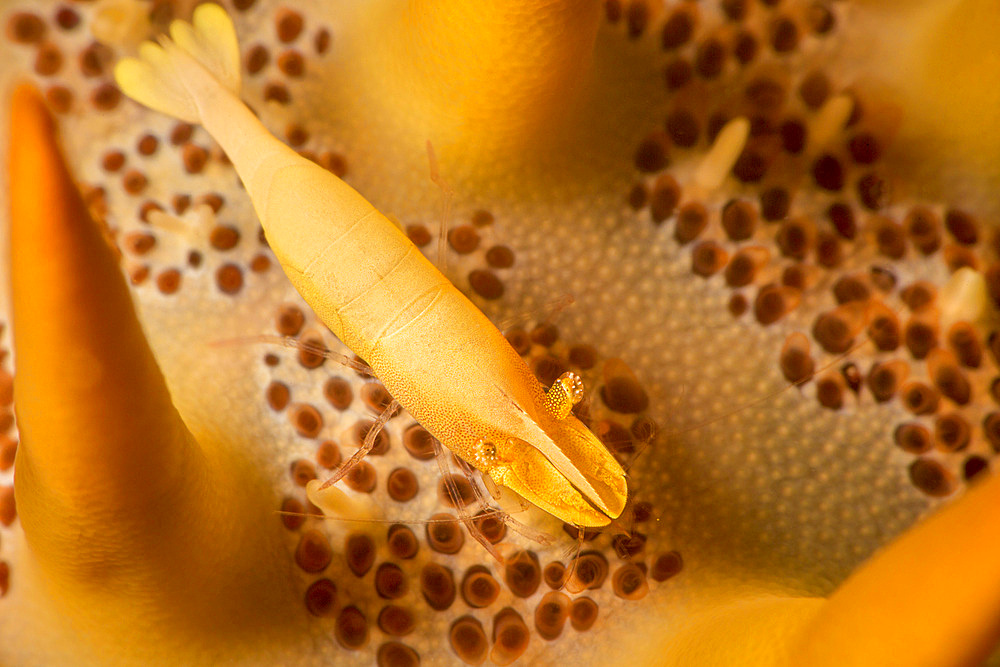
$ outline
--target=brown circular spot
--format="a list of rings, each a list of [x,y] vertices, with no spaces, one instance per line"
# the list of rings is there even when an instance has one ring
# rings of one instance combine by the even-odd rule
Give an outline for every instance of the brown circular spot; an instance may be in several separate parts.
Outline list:
[[[68,113],[72,107],[73,101],[73,92],[65,86],[57,85],[46,88],[45,95],[46,100],[54,112],[61,114]]]
[[[243,273],[240,267],[231,263],[226,263],[219,267],[216,272],[216,283],[219,290],[224,293],[230,295],[238,293],[241,289],[243,285]]]
[[[944,468],[938,461],[927,458],[918,458],[909,466],[908,470],[911,483],[920,490],[928,495],[935,497],[943,497],[952,493],[955,488],[955,481],[953,475]]]
[[[297,357],[298,363],[306,369],[314,369],[318,368],[324,364],[328,350],[322,337],[319,333],[312,331],[301,334],[298,348]]]
[[[368,435],[375,426],[376,421],[364,419],[356,422],[352,431],[352,436],[356,447],[362,447],[364,442]],[[374,445],[368,455],[384,455],[390,449],[390,442],[388,434],[384,428],[379,430],[375,438]]]
[[[361,398],[371,412],[377,415],[381,415],[391,404],[394,398],[389,393],[381,382],[376,380],[362,384],[360,392]],[[399,411],[398,406],[393,413],[394,417]]]
[[[727,51],[723,42],[714,38],[708,38],[701,42],[696,49],[694,65],[694,69],[702,78],[710,80],[720,76],[726,61]]]
[[[799,42],[799,29],[793,20],[785,16],[779,16],[772,21],[770,25],[770,43],[775,52],[780,53],[788,53],[794,50],[797,46]]]
[[[148,184],[148,179],[141,171],[133,169],[126,172],[123,177],[122,182],[123,187],[127,193],[134,195],[140,194]]]
[[[285,137],[289,145],[295,147],[302,146],[309,138],[309,132],[300,124],[292,122],[285,126]]]
[[[330,32],[325,28],[321,28],[316,34],[314,38],[314,47],[318,55],[324,55],[328,50],[332,39]]]
[[[57,11],[55,15],[55,19],[58,26],[64,30],[71,30],[77,27],[80,21],[80,15],[72,8],[68,6],[62,6]]]
[[[208,159],[208,153],[205,148],[189,142],[185,144],[181,150],[181,156],[183,165],[186,172],[192,174],[200,173],[203,169]]]
[[[659,582],[665,581],[675,576],[681,572],[683,568],[683,560],[680,553],[675,550],[659,555],[652,566],[650,575],[653,580]]]
[[[296,530],[303,525],[306,518],[304,513],[305,509],[302,503],[297,499],[290,497],[286,497],[283,501],[281,508],[282,513],[281,518],[283,525],[290,530]]]
[[[351,533],[345,538],[344,557],[351,572],[358,577],[362,577],[370,570],[374,563],[376,547],[372,538],[363,533]]]
[[[247,71],[250,75],[254,75],[260,72],[268,63],[270,59],[270,54],[266,47],[261,44],[255,44],[249,48],[245,57],[245,66]]]
[[[323,426],[323,419],[320,413],[314,406],[304,403],[297,403],[290,406],[288,413],[289,419],[298,434],[303,437],[310,438],[314,438],[318,436]]]
[[[325,399],[337,410],[344,411],[348,409],[353,401],[353,391],[350,382],[340,377],[333,376],[329,378],[324,385],[323,391]]]
[[[942,395],[959,405],[965,405],[969,403],[972,393],[971,384],[959,367],[953,354],[943,349],[938,348],[931,351],[927,358],[927,364],[928,372],[933,382]]]
[[[494,217],[492,213],[486,210],[478,209],[472,213],[471,221],[475,226],[480,227],[491,225],[494,221]]]
[[[812,220],[805,218],[797,218],[783,221],[776,234],[775,241],[784,256],[800,260],[805,259],[815,243],[816,232],[815,225]]]
[[[967,482],[973,481],[981,475],[989,472],[989,462],[981,456],[974,455],[967,458],[963,463],[963,479]]]
[[[0,561],[0,597],[3,597],[8,592],[10,584],[10,568],[8,563],[4,561]]]
[[[250,268],[254,273],[262,273],[268,270],[271,265],[271,261],[266,254],[257,254],[251,259]]]
[[[315,529],[306,530],[301,536],[295,554],[295,560],[298,566],[303,570],[310,573],[316,573],[325,569],[331,562],[333,553],[329,543],[324,535]]]
[[[704,205],[699,202],[689,202],[681,207],[678,213],[674,233],[675,239],[681,246],[695,240],[704,231],[708,221],[708,212]]]
[[[476,500],[476,494],[470,481],[463,475],[454,473],[442,477],[439,481],[438,486],[438,496],[441,502],[447,506],[454,508],[465,507],[472,503]]]
[[[919,280],[909,285],[903,289],[900,295],[901,299],[911,311],[916,312],[932,304],[936,298],[936,290],[933,284],[927,281]]]
[[[245,11],[252,7],[255,4],[256,0],[233,0],[233,7],[239,11]]]
[[[748,239],[752,236],[757,224],[757,211],[747,200],[729,200],[722,210],[721,223],[728,237],[735,242]]]
[[[823,71],[815,70],[808,73],[801,82],[798,89],[799,95],[806,106],[817,111],[825,103],[829,96],[831,88],[830,80]]]
[[[501,666],[513,663],[526,651],[530,641],[530,632],[522,617],[510,607],[506,607],[494,616],[493,633],[494,643],[490,658],[495,665]]]
[[[815,369],[815,363],[810,354],[809,341],[803,333],[795,332],[787,336],[782,348],[779,358],[779,365],[785,378],[790,382],[797,384],[803,383],[811,378]]]
[[[565,567],[560,561],[554,561],[547,564],[543,570],[542,575],[542,579],[549,588],[554,589],[560,589],[564,583]]]
[[[335,635],[339,643],[345,648],[351,650],[358,650],[364,647],[368,641],[368,625],[364,614],[357,607],[351,606],[343,609],[336,620]]]
[[[51,76],[58,72],[62,65],[63,61],[63,56],[58,47],[54,44],[47,42],[40,46],[36,54],[34,65],[34,69],[36,73],[42,76]]]
[[[662,174],[655,180],[650,200],[650,212],[653,222],[659,224],[672,216],[681,196],[681,189],[675,178],[669,174]]]
[[[480,622],[472,616],[467,615],[459,618],[451,625],[449,632],[449,642],[456,655],[465,663],[471,665],[480,665],[485,660],[489,646],[487,638]]]
[[[747,299],[743,294],[735,293],[730,298],[727,304],[727,309],[733,317],[740,317],[749,309],[749,303]]]
[[[293,461],[290,467],[290,473],[295,484],[301,487],[305,487],[309,481],[315,480],[317,477],[314,465],[310,462],[304,459],[298,459]]]
[[[90,100],[92,105],[97,109],[103,111],[108,111],[113,109],[117,106],[121,99],[121,92],[113,84],[107,83],[103,83],[96,87],[91,93]]]
[[[18,445],[17,441],[6,435],[0,434],[0,471],[5,471],[9,470],[13,467]]]
[[[882,351],[892,351],[898,348],[901,340],[901,327],[897,316],[892,312],[887,310],[874,315],[872,318],[867,331],[869,337],[878,349]]]
[[[387,478],[387,492],[392,499],[401,502],[406,502],[413,499],[419,490],[419,485],[415,474],[407,468],[396,468],[391,472]]]
[[[581,369],[586,370],[591,368],[596,364],[597,354],[596,350],[592,347],[588,345],[575,345],[570,348],[567,355],[569,363]]]
[[[938,335],[936,326],[929,322],[914,317],[909,320],[904,330],[904,341],[912,356],[916,359],[922,359],[926,357],[932,349],[936,347],[938,343]]]
[[[129,252],[138,255],[143,255],[152,250],[156,243],[156,239],[151,233],[135,231],[126,234],[122,239],[124,248]]]
[[[917,415],[932,414],[937,410],[940,396],[936,390],[924,383],[920,382],[911,382],[902,387],[901,398],[904,408],[910,412]]]
[[[761,192],[760,199],[761,216],[768,221],[776,221],[784,219],[787,215],[790,209],[790,196],[787,190],[779,187],[772,187]]]
[[[504,285],[497,275],[491,271],[482,269],[475,269],[469,273],[468,278],[470,286],[476,294],[488,300],[493,300],[498,299],[504,295]]]
[[[341,463],[342,459],[341,453],[336,443],[331,440],[325,440],[318,447],[315,455],[317,463],[321,466],[328,469],[336,468]]]
[[[517,328],[513,328],[504,333],[505,338],[511,346],[519,355],[523,356],[527,355],[531,348],[531,341],[529,335],[523,329]]]
[[[504,575],[505,582],[513,594],[518,597],[525,598],[530,597],[537,589],[541,581],[541,570],[537,555],[530,551],[517,551],[506,563]]]
[[[952,209],[945,212],[945,225],[950,234],[960,243],[966,245],[974,245],[978,240],[978,225],[974,218],[966,212],[960,210]]]
[[[159,273],[156,278],[156,285],[158,290],[165,295],[170,295],[174,294],[179,290],[181,283],[181,275],[180,271],[174,268],[169,268]]]
[[[651,173],[659,171],[668,165],[668,147],[669,139],[664,132],[656,131],[649,135],[640,142],[634,156],[634,164],[639,171],[645,173]]]
[[[17,517],[17,512],[13,486],[0,486],[0,525],[9,526],[13,524]]]
[[[386,599],[398,599],[404,596],[408,591],[408,580],[400,567],[392,563],[383,563],[376,570],[374,577],[375,589],[379,596]]]
[[[781,138],[782,146],[783,150],[791,154],[796,155],[800,154],[804,149],[806,144],[807,130],[803,122],[794,119],[783,122],[779,127],[779,134]]]
[[[506,535],[507,528],[505,523],[501,519],[497,512],[492,510],[481,510],[473,520],[475,527],[486,540],[493,544],[499,543]]]
[[[272,101],[282,105],[287,105],[291,100],[291,96],[286,86],[279,82],[268,82],[264,88],[263,96],[266,101]]]
[[[572,627],[579,632],[584,632],[590,629],[596,621],[599,611],[598,605],[591,598],[585,597],[577,597],[572,602],[569,616]]]
[[[222,251],[230,250],[236,246],[239,241],[240,237],[239,231],[234,227],[227,225],[216,225],[211,229],[209,240],[212,247],[217,250]],[[286,335],[295,335],[294,334],[284,334]]]
[[[416,623],[413,613],[410,609],[400,606],[390,604],[384,607],[380,612],[377,621],[379,628],[388,635],[393,636],[404,636],[412,632],[416,625]]]
[[[345,484],[354,491],[361,493],[370,493],[374,492],[377,482],[377,471],[371,464],[364,460],[357,462],[344,477]]]
[[[635,376],[630,374],[620,374],[605,379],[605,384],[601,387],[600,395],[604,403],[613,411],[625,414],[636,414],[645,411],[649,404],[648,396],[641,384]]]
[[[812,332],[813,337],[827,352],[838,354],[846,352],[853,346],[855,337],[860,333],[865,323],[866,305],[861,302],[851,301],[819,315],[814,322]]]
[[[570,614],[571,600],[567,595],[558,591],[551,591],[544,594],[535,610],[535,626],[538,633],[543,639],[551,641],[559,637]]]
[[[290,398],[290,391],[287,385],[278,381],[271,381],[265,391],[265,395],[268,403],[272,410],[281,411],[288,405]]]
[[[728,253],[719,244],[714,241],[704,241],[698,243],[693,247],[691,255],[691,269],[694,274],[703,277],[710,277],[725,267],[728,261]]]
[[[125,154],[118,150],[110,150],[103,155],[101,165],[104,170],[111,173],[117,172],[124,166],[126,159]]]
[[[44,36],[46,31],[46,24],[40,17],[33,13],[21,11],[11,14],[8,19],[6,29],[7,36],[11,41],[22,44],[27,44],[40,42]]]
[[[885,362],[879,362],[874,364],[867,377],[867,385],[873,396],[877,402],[886,402],[895,396],[908,372],[908,365],[905,361],[896,360]]]
[[[463,579],[461,586],[462,597],[471,608],[483,608],[492,605],[500,593],[500,584],[483,566],[475,566],[469,569]]]
[[[480,237],[475,227],[470,224],[465,224],[453,228],[448,231],[447,238],[449,245],[459,254],[465,255],[473,252],[479,247],[480,241]]]
[[[612,578],[612,589],[617,596],[630,601],[640,600],[648,594],[649,588],[644,569],[635,563],[626,563],[617,569]]]
[[[745,65],[749,63],[756,57],[759,47],[757,39],[753,33],[745,30],[738,31],[733,41],[733,55],[740,64]]]
[[[627,32],[630,39],[636,39],[642,35],[648,24],[650,17],[650,9],[644,2],[631,2],[625,9],[625,13]]]
[[[387,543],[390,553],[395,557],[401,559],[410,559],[414,557],[419,549],[419,544],[415,534],[409,527],[402,524],[393,524],[388,530],[387,539]]]
[[[429,460],[435,456],[435,444],[436,440],[428,431],[418,424],[413,424],[404,432],[403,439],[404,446],[410,455],[419,460]]]
[[[918,454],[926,452],[930,450],[933,444],[933,440],[930,431],[924,426],[916,422],[899,424],[894,431],[894,440],[897,446],[909,453]]]
[[[285,43],[289,43],[295,40],[300,34],[304,25],[303,17],[300,13],[284,7],[278,9],[275,15],[275,21],[276,31],[279,41]]]
[[[420,663],[420,658],[417,652],[413,648],[401,643],[395,641],[383,643],[379,648],[376,654],[376,663],[378,667],[417,667]]]
[[[510,268],[514,263],[514,253],[510,248],[504,245],[494,245],[486,251],[485,258],[487,262],[491,267],[498,268]]]
[[[599,589],[607,577],[609,566],[606,558],[597,551],[589,551],[581,554],[571,562],[567,568],[567,573],[565,587],[570,593],[576,594],[588,589]]]
[[[440,611],[448,609],[456,599],[456,589],[451,570],[439,564],[431,562],[425,565],[421,571],[420,584],[422,595],[431,608]]]
[[[176,194],[172,198],[171,203],[173,211],[179,215],[185,212],[190,205],[191,201],[190,196],[186,194]]]
[[[792,287],[769,284],[760,288],[754,302],[754,315],[759,323],[766,326],[778,321],[797,306],[800,298],[800,291]]]
[[[619,558],[626,560],[638,556],[643,552],[646,542],[646,536],[633,530],[626,533],[622,533],[615,535],[612,539],[612,546]]]
[[[666,119],[666,130],[673,144],[681,147],[688,148],[692,147],[698,143],[700,127],[695,116],[689,110],[682,108],[678,108],[669,113]]]
[[[336,597],[337,591],[336,586],[331,580],[324,578],[316,581],[309,586],[305,594],[305,606],[312,615],[320,617],[325,617],[332,616],[336,603]]]
[[[557,357],[549,354],[538,357],[531,364],[534,373],[541,383],[546,387],[550,386],[568,369],[564,362]]]
[[[935,442],[938,448],[946,452],[960,451],[968,446],[971,436],[971,426],[958,412],[951,412],[938,417],[935,422]]]
[[[859,178],[856,184],[856,188],[859,200],[865,208],[872,211],[876,211],[883,207],[887,202],[888,196],[888,187],[881,177],[874,173],[870,173]]]
[[[677,8],[664,22],[661,34],[661,42],[664,49],[669,50],[677,49],[687,43],[693,35],[695,26],[694,13],[684,8]]]
[[[664,80],[668,90],[676,90],[683,87],[692,79],[694,71],[690,62],[683,58],[676,58],[667,64],[664,71]]]
[[[843,254],[841,245],[837,236],[831,232],[825,230],[818,232],[816,242],[816,259],[818,264],[827,268],[834,268],[840,265],[843,260]]]
[[[426,539],[431,549],[437,552],[447,554],[454,554],[461,550],[464,543],[464,537],[459,522],[449,513],[438,513],[431,516],[426,526]]]
[[[277,67],[289,78],[298,78],[302,77],[305,71],[305,62],[301,53],[293,49],[289,49],[279,54],[276,60]]]
[[[143,156],[151,156],[158,150],[159,140],[155,135],[149,134],[144,134],[138,141],[136,147],[138,153]]]

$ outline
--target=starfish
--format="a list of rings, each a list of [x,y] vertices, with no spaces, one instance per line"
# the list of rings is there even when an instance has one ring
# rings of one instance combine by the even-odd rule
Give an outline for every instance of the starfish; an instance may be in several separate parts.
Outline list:
[[[1000,631],[1000,480],[989,472],[1000,424],[994,417],[996,273],[988,194],[995,178],[979,155],[1000,137],[992,120],[960,113],[986,106],[997,68],[986,56],[955,78],[951,108],[920,105],[988,40],[999,13],[985,3],[618,3],[520,3],[516,9],[451,2],[332,9],[307,3],[279,7],[242,0],[232,9],[244,51],[247,100],[271,129],[399,220],[413,241],[496,322],[546,385],[570,367],[582,375],[591,395],[577,411],[629,471],[632,496],[623,518],[603,535],[575,529],[502,496],[499,503],[530,528],[522,534],[498,521],[458,462],[427,462],[431,438],[405,413],[389,413],[374,454],[350,477],[334,518],[312,490],[393,400],[342,347],[295,294],[258,234],[257,221],[223,154],[201,131],[129,104],[108,81],[109,63],[163,28],[164,16],[125,2],[13,10],[6,16],[12,74],[33,70],[44,96],[22,85],[9,98],[9,262],[14,366],[1,377],[7,417],[0,461],[0,661],[24,664],[356,662],[360,664],[604,663],[619,656],[637,664],[979,664],[995,649]],[[501,565],[462,532],[462,508],[506,559]],[[875,26],[892,26],[908,49],[892,50],[864,38]],[[424,146],[430,140],[452,199],[430,182]],[[918,74],[898,82],[892,71],[909,65]]]

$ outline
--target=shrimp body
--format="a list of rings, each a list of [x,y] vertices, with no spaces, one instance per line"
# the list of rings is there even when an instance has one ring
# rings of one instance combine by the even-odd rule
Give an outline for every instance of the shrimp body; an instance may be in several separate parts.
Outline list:
[[[269,133],[239,98],[239,57],[234,28],[225,11],[213,4],[197,8],[192,25],[175,21],[162,45],[143,44],[139,59],[124,59],[115,70],[122,91],[148,106],[192,122],[200,122],[226,152],[241,177],[277,259],[299,293],[340,340],[366,361],[394,398],[446,447],[493,479],[563,521],[586,527],[606,525],[621,514],[628,496],[624,471],[603,445],[569,410],[581,391],[572,378],[560,378],[548,394],[493,323],[430,262],[397,227],[341,179],[294,152]]]

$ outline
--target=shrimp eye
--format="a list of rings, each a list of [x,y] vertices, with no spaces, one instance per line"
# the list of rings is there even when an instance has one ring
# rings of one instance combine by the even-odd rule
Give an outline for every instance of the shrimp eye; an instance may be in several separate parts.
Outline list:
[[[497,460],[497,446],[493,443],[480,439],[476,444],[474,454],[476,464],[481,467],[487,469],[493,466]]]
[[[561,420],[566,418],[574,406],[581,401],[584,395],[584,387],[582,379],[574,373],[567,371],[558,377],[546,394],[545,407],[555,418]]]

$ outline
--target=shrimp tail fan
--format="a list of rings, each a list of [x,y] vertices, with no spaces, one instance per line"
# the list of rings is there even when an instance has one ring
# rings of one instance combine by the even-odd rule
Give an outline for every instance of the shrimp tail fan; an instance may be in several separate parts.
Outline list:
[[[195,8],[191,23],[178,20],[172,21],[168,36],[161,36],[158,43],[146,41],[139,46],[138,57],[121,59],[114,69],[115,79],[124,93],[143,105],[185,121],[196,123],[201,121],[200,108],[209,103],[220,86],[238,97],[240,86],[240,55],[235,29],[231,19],[223,8],[215,4],[202,4]]]

